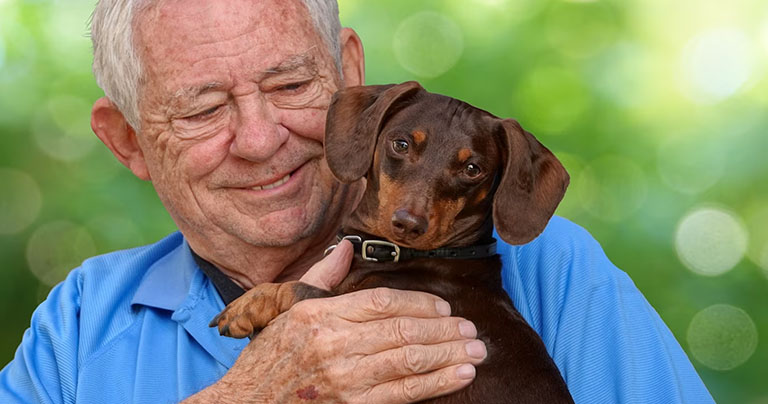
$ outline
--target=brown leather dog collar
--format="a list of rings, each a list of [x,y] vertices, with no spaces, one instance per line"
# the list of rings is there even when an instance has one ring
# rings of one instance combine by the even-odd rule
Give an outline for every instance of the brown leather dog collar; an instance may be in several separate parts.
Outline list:
[[[357,235],[338,235],[337,242],[348,240],[353,244],[356,254],[358,254],[365,260],[375,262],[397,262],[411,259],[424,258],[465,259],[477,259],[490,257],[496,254],[496,241],[486,244],[452,248],[441,248],[429,250],[420,250],[398,246],[397,244],[385,240],[373,239],[366,239]],[[326,255],[336,247],[335,244],[324,251]]]

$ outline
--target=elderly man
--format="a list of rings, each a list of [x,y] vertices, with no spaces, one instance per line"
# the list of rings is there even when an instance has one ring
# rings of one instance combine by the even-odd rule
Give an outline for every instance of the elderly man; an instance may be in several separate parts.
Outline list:
[[[93,16],[94,72],[107,97],[95,101],[91,127],[114,155],[138,177],[152,182],[161,200],[180,230],[155,244],[87,260],[62,283],[36,311],[14,360],[0,374],[0,402],[300,402],[412,402],[449,393],[468,385],[487,352],[471,322],[450,316],[450,306],[438,297],[422,293],[379,289],[298,303],[250,342],[220,337],[207,322],[239,293],[260,283],[299,279],[327,289],[340,280],[348,269],[352,251],[346,243],[320,262],[323,249],[332,241],[341,219],[355,204],[364,184],[341,185],[334,181],[323,159],[322,139],[327,105],[336,89],[365,83],[362,42],[351,29],[340,29],[335,0],[177,0],[137,1],[101,0]],[[544,339],[577,402],[711,402],[711,398],[674,338],[626,276],[610,264],[597,244],[582,229],[555,217],[542,235],[528,246],[503,246],[505,284],[521,312]]]

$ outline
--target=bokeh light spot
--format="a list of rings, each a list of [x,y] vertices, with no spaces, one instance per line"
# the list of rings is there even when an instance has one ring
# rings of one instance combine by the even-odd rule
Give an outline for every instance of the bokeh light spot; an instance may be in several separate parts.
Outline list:
[[[575,74],[572,70],[553,67],[544,67],[533,70],[522,82],[515,94],[515,103],[522,112],[526,121],[531,123],[537,131],[545,131],[551,134],[561,133],[569,127],[587,110],[590,101],[589,92],[581,78]]]
[[[66,221],[56,221],[40,226],[31,236],[27,245],[26,256],[30,271],[44,284],[52,286],[64,279],[71,270],[80,265],[83,260],[95,254],[96,250],[93,238],[85,228]]]
[[[139,246],[144,243],[142,234],[135,222],[124,216],[113,214],[106,214],[97,216],[88,221],[86,226],[95,237],[100,251],[111,251],[119,249],[124,249]]]
[[[31,122],[34,118],[34,112],[41,108],[40,96],[42,92],[42,88],[49,83],[49,79],[41,79],[40,72],[52,66],[41,61],[40,48],[33,29],[27,24],[23,24],[24,19],[14,6],[0,8],[0,32],[5,50],[4,60],[0,65],[0,125],[12,124],[17,125],[23,122]],[[6,132],[1,134],[6,138],[12,137],[10,133]]]
[[[706,308],[694,316],[687,330],[687,339],[690,351],[694,358],[704,365],[712,369],[721,371],[733,369],[747,361],[755,351],[758,341],[757,329],[753,320],[744,310],[730,305],[718,304]]]
[[[596,57],[590,71],[590,82],[600,95],[606,97],[620,105],[629,107],[640,105],[652,98],[651,92],[652,88],[649,82],[653,76],[648,65],[651,59],[646,50],[639,44],[627,42],[620,42],[606,49]]]
[[[696,194],[706,190],[716,183],[723,176],[726,160],[721,145],[712,139],[707,139],[701,136],[676,136],[659,143],[657,165],[661,177],[668,186],[680,192],[688,194]]]
[[[683,77],[691,86],[689,94],[693,99],[704,103],[718,101],[731,96],[743,87],[753,73],[755,61],[749,37],[742,30],[733,28],[720,28],[703,32],[689,41],[682,52],[682,65]]]
[[[588,57],[598,52],[616,38],[616,17],[610,8],[599,2],[571,1],[573,2],[554,2],[548,10],[545,32],[553,50],[571,57]]]
[[[0,194],[0,234],[14,234],[23,230],[33,222],[38,216],[40,209],[42,200],[40,188],[35,180],[27,174],[19,170],[4,168],[0,168],[0,186],[3,190]]]
[[[700,275],[715,276],[722,274],[732,269],[744,256],[747,246],[747,231],[739,218],[724,209],[711,207],[697,209],[687,214],[678,225],[675,237],[675,248],[682,263],[692,271]]]
[[[636,212],[643,204],[647,196],[647,182],[643,170],[635,163],[627,157],[608,155],[599,158],[593,161],[584,168],[578,178],[581,190],[578,194],[585,209],[592,215],[603,220],[611,222],[624,219]]]
[[[435,12],[428,11],[415,14],[404,20],[399,26],[394,34],[393,47],[395,55],[399,63],[407,70],[416,75],[427,78],[437,77],[450,69],[456,63],[463,51],[463,34],[458,25],[444,15]]]
[[[32,125],[32,130],[37,144],[42,151],[53,158],[64,161],[73,161],[81,158],[90,152],[97,143],[97,139],[90,129],[90,105],[81,98],[67,95],[59,95],[53,97],[48,101],[45,109],[39,113]]]
[[[73,71],[81,71],[83,64],[91,61],[91,44],[87,35],[88,29],[87,24],[88,16],[94,11],[92,2],[80,0],[70,0],[68,1],[54,1],[50,6],[51,11],[48,15],[47,21],[40,26],[49,45],[49,53],[55,57],[57,66],[66,67]]]
[[[761,40],[766,52],[768,52],[768,21],[767,21],[763,23],[763,24],[760,32]]]
[[[749,241],[747,249],[747,255],[751,261],[762,268],[768,275],[768,200],[762,199],[756,199],[743,212],[749,236]]]

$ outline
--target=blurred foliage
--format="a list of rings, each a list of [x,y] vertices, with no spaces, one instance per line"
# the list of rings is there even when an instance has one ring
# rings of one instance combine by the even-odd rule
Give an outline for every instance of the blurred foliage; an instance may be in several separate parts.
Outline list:
[[[585,227],[598,239],[613,262],[629,274],[685,348],[717,402],[727,403],[764,403],[768,398],[764,373],[768,347],[757,340],[768,335],[768,279],[768,116],[765,112],[768,101],[768,8],[762,0],[594,0],[442,0],[373,2],[358,0],[341,0],[342,24],[355,28],[365,42],[368,84],[420,80],[428,90],[458,97],[502,117],[514,117],[562,159],[573,180],[558,213]],[[149,185],[136,179],[115,160],[89,129],[89,107],[101,94],[90,73],[90,44],[86,32],[93,1],[0,0],[0,227],[0,255],[5,268],[0,274],[0,305],[4,326],[0,334],[0,364],[10,360],[34,309],[55,282],[87,256],[155,241],[175,228]],[[713,269],[697,268],[697,256],[720,266]]]

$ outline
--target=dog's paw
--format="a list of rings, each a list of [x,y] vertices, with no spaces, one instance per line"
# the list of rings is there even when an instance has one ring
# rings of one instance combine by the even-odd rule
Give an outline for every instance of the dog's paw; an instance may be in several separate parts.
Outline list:
[[[266,326],[271,321],[280,314],[277,296],[278,284],[262,284],[253,288],[231,303],[209,323],[209,327],[218,327],[219,333],[223,336],[238,338],[252,337],[257,332]]]

